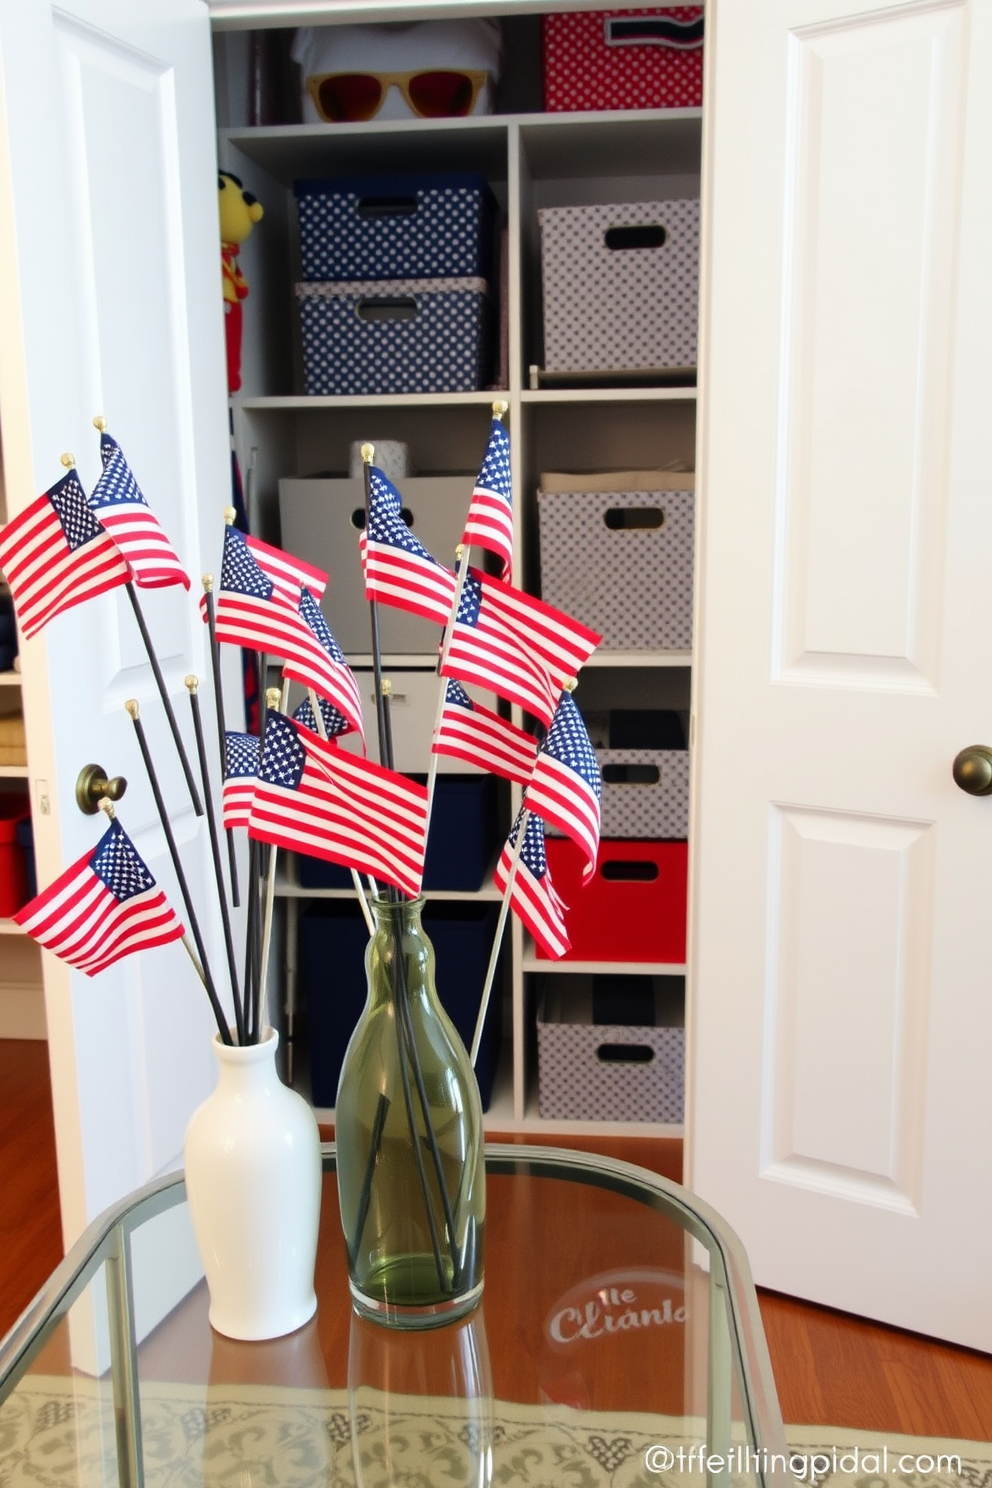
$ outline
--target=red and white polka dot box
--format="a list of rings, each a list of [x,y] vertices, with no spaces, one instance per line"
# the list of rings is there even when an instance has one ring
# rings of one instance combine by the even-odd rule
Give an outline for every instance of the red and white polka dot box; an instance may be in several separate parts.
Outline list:
[[[703,47],[703,6],[678,6],[647,10],[593,11],[544,15],[543,24],[545,110],[564,111],[699,107],[702,103]]]

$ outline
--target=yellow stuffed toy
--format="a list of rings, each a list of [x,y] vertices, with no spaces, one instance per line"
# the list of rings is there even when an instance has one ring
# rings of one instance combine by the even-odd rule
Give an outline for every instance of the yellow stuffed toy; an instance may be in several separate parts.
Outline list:
[[[263,205],[249,192],[245,191],[239,178],[228,172],[220,172],[218,180],[223,298],[224,302],[228,387],[230,392],[236,392],[241,386],[240,366],[242,335],[242,301],[248,296],[248,283],[237,262],[239,249],[263,214]]]

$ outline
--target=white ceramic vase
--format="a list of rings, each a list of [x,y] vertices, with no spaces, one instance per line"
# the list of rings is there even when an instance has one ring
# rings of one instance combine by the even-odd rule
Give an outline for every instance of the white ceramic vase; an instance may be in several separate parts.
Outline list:
[[[210,1293],[209,1322],[220,1334],[238,1340],[261,1340],[283,1336],[302,1326],[316,1311],[314,1276],[321,1194],[320,1134],[310,1105],[280,1081],[274,1065],[279,1034],[268,1027],[257,1045],[228,1046],[215,1035],[213,1043],[219,1066],[218,1086],[190,1120],[185,1139],[185,1176],[191,1218]]]

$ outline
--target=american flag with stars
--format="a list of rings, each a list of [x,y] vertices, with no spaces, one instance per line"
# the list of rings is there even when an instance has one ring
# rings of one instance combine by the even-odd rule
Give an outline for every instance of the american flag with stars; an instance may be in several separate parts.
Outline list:
[[[293,607],[297,605],[301,587],[306,586],[319,602],[325,591],[329,575],[323,570],[251,535],[246,533],[245,542],[259,566],[276,588]]]
[[[33,940],[91,977],[124,956],[181,938],[185,930],[121,825],[114,819],[99,842],[59,876],[46,890],[21,909],[13,918]]]
[[[471,498],[463,539],[464,546],[478,545],[498,555],[502,563],[500,578],[509,582],[512,572],[513,544],[513,520],[511,486],[510,441],[508,433],[499,419],[493,418],[487,450]]]
[[[588,882],[595,870],[599,842],[602,788],[601,769],[580,712],[572,696],[566,692],[562,696],[546,738],[538,753],[536,765],[525,794],[525,803],[528,808],[571,838],[587,856],[582,881]]]
[[[318,649],[312,633],[302,621],[298,610],[299,596],[292,605],[260,567],[241,532],[230,526],[225,529],[224,548],[220,579],[215,598],[216,629],[218,641],[238,645],[284,658],[297,650],[305,654]],[[206,607],[201,599],[201,612],[206,620]]]
[[[600,634],[545,602],[507,583],[499,581],[471,568],[482,586],[484,602],[492,615],[521,636],[529,651],[545,665],[553,687],[555,702],[565,683],[576,676],[602,639]]]
[[[493,607],[479,573],[471,567],[467,574],[441,667],[441,675],[495,691],[501,697],[518,704],[550,727],[560,689],[554,687],[543,664],[531,655],[525,640]]]
[[[225,771],[222,789],[222,819],[226,830],[248,825],[255,790],[259,761],[259,739],[255,734],[227,730],[225,737]]]
[[[282,675],[313,689],[328,699],[348,721],[349,726],[364,737],[362,706],[358,683],[329,627],[317,601],[304,585],[299,594],[298,613],[307,637],[307,644],[298,644],[286,657]]]
[[[510,907],[549,957],[559,960],[571,946],[562,916],[565,908],[553,887],[546,857],[543,820],[524,806],[518,815],[495,869],[494,882],[505,898],[522,821],[526,817],[522,846],[510,890]]]
[[[399,492],[377,468],[371,467],[368,529],[361,534],[360,550],[366,597],[413,613],[444,626],[448,623],[457,590],[457,581],[454,573],[433,557],[405,523],[401,514],[402,500]]]
[[[100,451],[103,470],[87,501],[130,566],[134,583],[141,588],[155,588],[181,584],[188,590],[191,583],[177,555],[147,502],[119,445],[108,433],[101,432]]]
[[[21,629],[26,638],[36,635],[57,614],[131,580],[131,570],[118,549],[91,510],[75,469],[71,469],[57,484],[32,502],[0,531],[0,564],[9,585]]]
[[[423,875],[427,819],[427,787],[338,747],[334,741],[324,741],[288,717],[270,710],[267,717],[262,758],[249,826],[249,836],[282,847],[303,851],[374,876],[415,897],[419,892]]]
[[[432,753],[457,758],[518,783],[527,784],[531,779],[537,754],[537,741],[522,729],[472,699],[457,680],[448,679],[440,723],[432,745]]]
[[[328,738],[334,738],[352,731],[352,725],[347,718],[326,699],[318,696],[317,699],[320,715],[324,725],[324,730]],[[312,732],[320,734],[311,700],[308,695],[298,706],[292,714],[293,719]]]

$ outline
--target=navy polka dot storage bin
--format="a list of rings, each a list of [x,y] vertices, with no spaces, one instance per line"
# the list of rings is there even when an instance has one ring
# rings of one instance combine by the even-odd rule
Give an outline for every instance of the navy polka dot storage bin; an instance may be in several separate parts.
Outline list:
[[[475,174],[359,178],[352,180],[300,180],[295,182],[303,279],[310,281],[454,277],[478,277],[491,281],[496,200],[483,176]]]
[[[297,284],[296,289],[300,313],[307,395],[359,395],[473,391],[487,385],[491,360],[491,314],[486,285],[482,280],[453,278]]]

